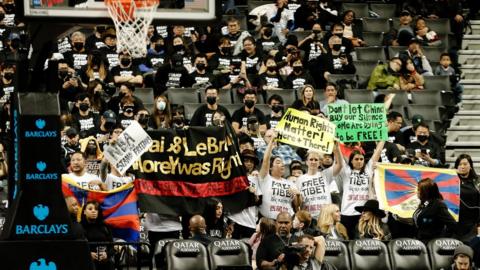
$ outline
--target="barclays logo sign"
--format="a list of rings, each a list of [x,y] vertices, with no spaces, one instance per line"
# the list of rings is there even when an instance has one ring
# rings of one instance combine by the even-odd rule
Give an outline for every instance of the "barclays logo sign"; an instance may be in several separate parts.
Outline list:
[[[37,225],[33,224],[31,225],[16,225],[15,232],[18,235],[42,235],[61,234],[65,235],[69,232],[67,224],[41,224]],[[50,213],[49,207],[45,205],[39,204],[34,206],[32,210],[34,217],[39,221],[45,221],[48,217]]]
[[[57,137],[58,132],[54,130],[43,130],[46,126],[46,121],[41,118],[37,118],[39,119],[35,120],[35,125],[38,130],[30,131],[25,131],[25,137],[28,138],[52,138]]]
[[[41,258],[36,261],[32,262],[29,267],[29,270],[57,270],[56,264],[53,262],[52,261],[47,264],[46,260],[43,258]]]
[[[47,163],[43,161],[38,161],[36,164],[36,169],[39,171],[36,173],[26,173],[25,177],[27,181],[28,180],[57,180],[59,179],[59,175],[56,173],[42,173],[46,170],[47,166]]]

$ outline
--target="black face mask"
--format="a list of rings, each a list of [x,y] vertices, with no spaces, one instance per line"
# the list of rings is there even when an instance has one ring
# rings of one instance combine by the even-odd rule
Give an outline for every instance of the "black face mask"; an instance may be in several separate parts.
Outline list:
[[[102,61],[100,57],[96,56],[94,56],[91,61],[93,65],[97,65],[97,66],[101,64],[101,60]]]
[[[425,135],[419,135],[418,134],[417,139],[419,142],[424,142],[428,140],[429,138],[429,136]]]
[[[13,39],[12,41],[11,39],[11,44],[10,46],[14,49],[18,49],[20,46],[20,40],[18,39]]]
[[[341,44],[335,44],[332,46],[332,50],[336,51],[340,51],[341,47]]]
[[[115,125],[115,124],[111,122],[107,122],[104,124],[104,128],[109,131],[112,131],[114,129]]]
[[[344,37],[343,36],[343,33],[335,33],[337,34],[333,34],[339,37],[340,38]]]
[[[148,122],[150,117],[148,116],[150,115],[140,115],[138,119],[138,122],[142,125],[146,125]]]
[[[127,113],[133,113],[134,111],[134,107],[132,106],[125,106],[123,109],[124,112]]]
[[[196,68],[201,71],[205,70],[206,66],[204,63],[198,63],[200,64],[196,64]]]
[[[275,113],[277,113],[281,111],[282,109],[282,105],[273,105],[272,107],[272,111]]]
[[[301,66],[294,66],[293,69],[294,72],[297,73],[301,73],[303,71],[303,67]]]
[[[68,71],[64,70],[59,70],[58,73],[58,77],[64,80],[68,75]]]
[[[0,21],[4,19],[5,18],[5,14],[4,13],[0,13]]]
[[[88,110],[90,106],[89,105],[85,103],[81,103],[79,106],[79,110],[84,112]]]
[[[319,30],[312,30],[312,32],[316,35],[320,34],[322,32]]]
[[[123,66],[127,66],[130,65],[131,61],[131,59],[129,58],[121,58],[120,62]]]
[[[277,67],[275,66],[268,66],[267,69],[269,72],[273,72],[276,71]]]
[[[179,51],[183,50],[184,48],[184,46],[182,45],[174,45],[173,47],[174,51],[178,52]]]
[[[164,50],[164,46],[159,44],[156,44],[154,48],[155,50],[155,51],[159,52]]]
[[[270,28],[268,28],[264,30],[264,36],[269,37],[271,37],[273,33],[273,30]]]
[[[15,5],[13,4],[5,4],[4,7],[6,12],[9,14],[15,13]]]
[[[217,99],[216,97],[211,96],[207,96],[206,100],[208,104],[213,105],[216,103]]]
[[[8,72],[6,73],[4,73],[3,77],[7,80],[12,80],[14,76],[14,73]]]
[[[250,109],[254,107],[253,106],[255,105],[255,102],[252,100],[245,100],[244,103],[246,107]]]
[[[174,117],[173,118],[173,123],[178,126],[184,125],[183,124],[184,122],[184,118],[181,116],[176,116]]]
[[[80,51],[83,49],[84,45],[82,42],[75,42],[73,45],[75,49],[75,50]]]
[[[222,47],[221,49],[222,53],[226,55],[230,55],[231,53],[231,48],[229,47]]]
[[[97,153],[97,149],[95,145],[89,146],[91,145],[88,145],[86,150],[87,154],[91,155],[95,155]]]

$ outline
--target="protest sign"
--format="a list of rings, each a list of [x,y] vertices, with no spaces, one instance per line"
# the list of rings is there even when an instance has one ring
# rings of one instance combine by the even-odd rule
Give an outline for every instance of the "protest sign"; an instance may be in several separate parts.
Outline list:
[[[373,103],[369,104],[328,104],[328,116],[330,121],[336,124],[336,137],[342,142],[353,142],[376,141],[381,141],[386,140],[388,135],[385,108],[383,103]]]
[[[418,183],[421,179],[430,178],[437,184],[442,195],[445,203],[454,219],[458,221],[459,216],[460,194],[460,181],[456,171],[451,169],[442,169],[418,166],[378,163],[376,169],[374,180],[375,191],[381,208],[392,213],[397,215],[402,218],[411,218],[415,210],[417,209],[420,202],[417,195],[417,187]]]
[[[150,137],[139,124],[134,120],[118,137],[115,144],[109,145],[104,148],[104,155],[107,160],[120,172],[124,174],[133,163],[151,146],[153,141]]]
[[[225,209],[233,213],[243,210],[248,204],[250,194],[248,190],[249,184],[236,141],[231,132],[227,132],[226,128],[216,127],[190,127],[186,129],[161,129],[148,132],[153,142],[152,146],[133,164],[131,169],[136,174],[135,186],[142,211],[159,213],[168,215],[191,214],[202,212],[210,196],[221,199]]]
[[[322,118],[310,115],[310,114],[289,108],[275,128],[278,133],[277,141],[300,147],[314,150],[325,153],[332,153],[334,144],[335,125],[327,120]]]

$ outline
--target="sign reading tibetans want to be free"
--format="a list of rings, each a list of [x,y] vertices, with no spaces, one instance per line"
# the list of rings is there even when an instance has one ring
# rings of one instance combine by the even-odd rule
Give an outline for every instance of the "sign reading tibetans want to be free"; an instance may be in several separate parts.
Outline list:
[[[324,153],[332,153],[334,144],[335,125],[327,120],[322,118],[310,115],[310,114],[289,108],[277,125],[275,129],[277,130],[278,134],[277,141],[304,148],[315,150]]]
[[[328,105],[328,116],[330,121],[336,124],[336,137],[342,142],[353,142],[376,141],[386,140],[388,135],[385,107],[383,103],[371,103],[367,104],[332,104]]]

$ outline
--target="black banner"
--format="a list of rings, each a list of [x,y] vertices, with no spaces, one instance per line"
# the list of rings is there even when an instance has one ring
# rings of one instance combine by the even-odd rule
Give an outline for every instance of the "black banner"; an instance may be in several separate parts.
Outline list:
[[[148,132],[154,142],[149,150],[138,160],[133,164],[132,168],[137,177],[135,183],[141,210],[148,212],[153,212],[170,215],[191,214],[202,212],[206,201],[209,197],[216,197],[222,200],[225,210],[231,212],[238,212],[247,206],[249,193],[247,189],[249,185],[234,136],[224,128],[214,127],[191,127],[187,129],[164,129]]]

